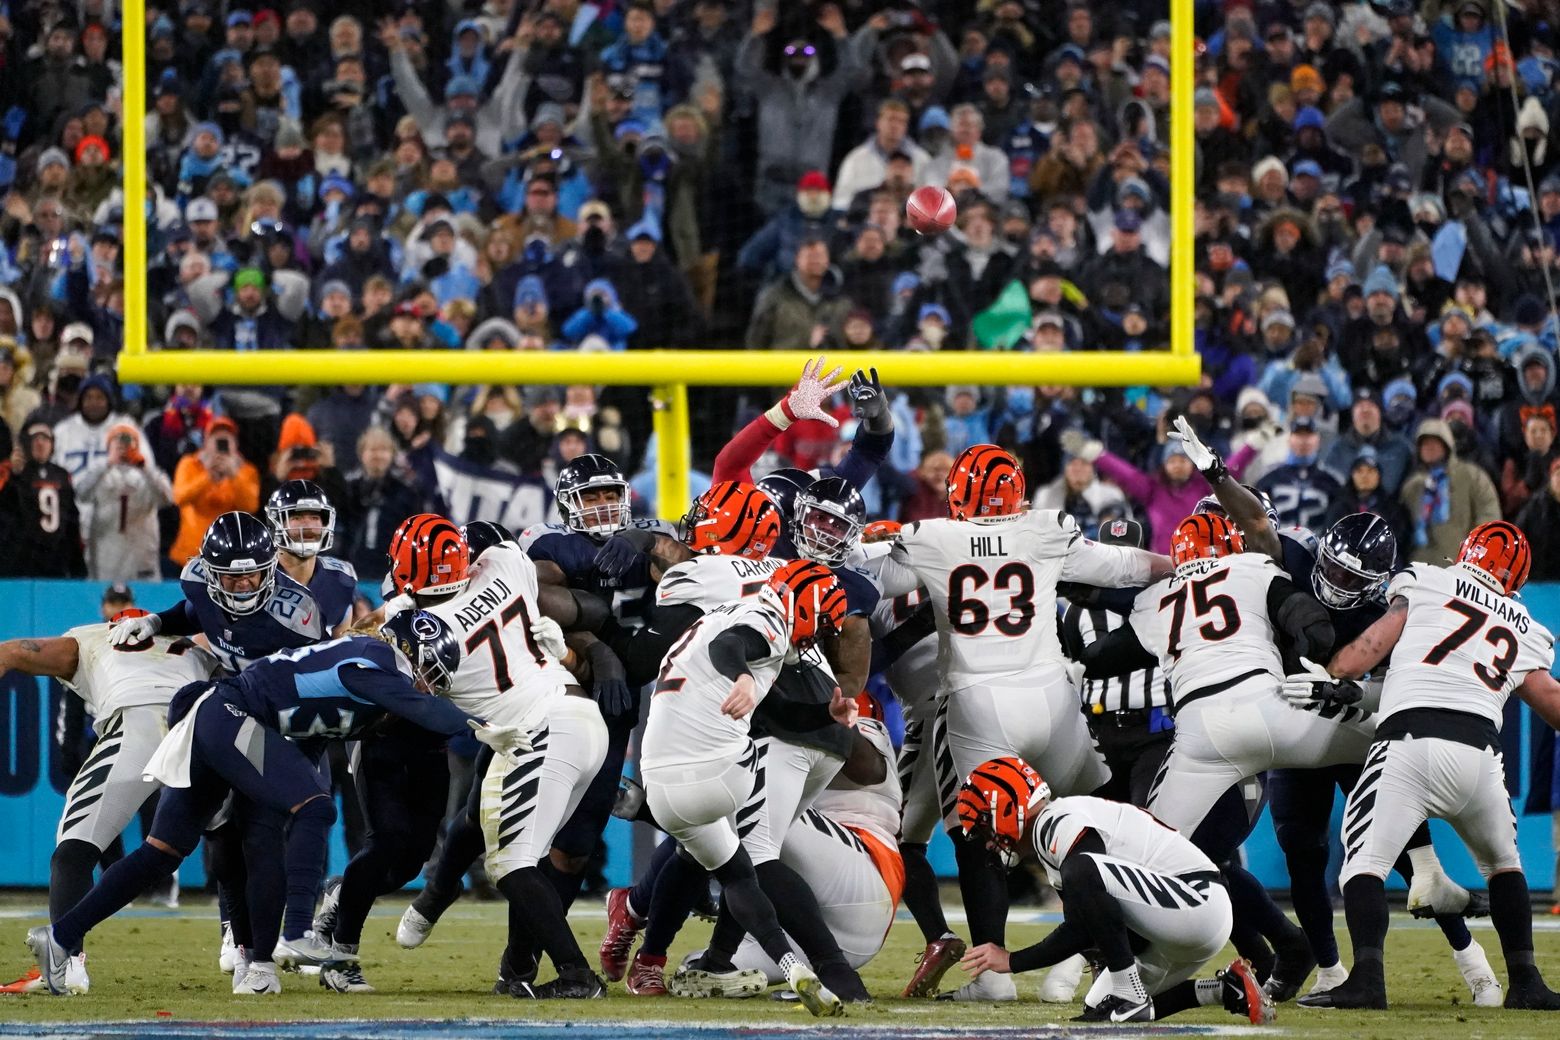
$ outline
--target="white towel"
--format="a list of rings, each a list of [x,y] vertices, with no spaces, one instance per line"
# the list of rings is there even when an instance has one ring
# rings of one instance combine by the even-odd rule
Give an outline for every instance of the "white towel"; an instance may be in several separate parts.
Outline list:
[[[186,788],[191,786],[192,754],[195,734],[194,723],[197,711],[215,690],[214,686],[200,696],[181,720],[168,732],[144,768],[143,779],[149,781],[159,781],[167,787]]]

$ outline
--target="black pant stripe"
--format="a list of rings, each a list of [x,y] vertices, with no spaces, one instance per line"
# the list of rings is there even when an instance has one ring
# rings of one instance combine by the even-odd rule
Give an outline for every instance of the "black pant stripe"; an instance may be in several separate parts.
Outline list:
[[[77,774],[89,770],[107,761],[111,761],[117,754],[123,742],[117,739],[104,741],[100,740],[81,767]]]

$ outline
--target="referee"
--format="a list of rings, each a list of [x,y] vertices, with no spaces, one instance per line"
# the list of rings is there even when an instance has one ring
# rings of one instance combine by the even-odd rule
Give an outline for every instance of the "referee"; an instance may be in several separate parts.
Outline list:
[[[1174,734],[1173,707],[1168,677],[1155,665],[1117,677],[1082,680],[1080,695],[1089,730],[1112,772],[1110,781],[1094,794],[1098,796],[1143,807],[1157,771],[1168,752]],[[1125,616],[1099,606],[1089,607],[1070,602],[1062,620],[1062,643],[1068,658],[1078,660],[1086,646],[1125,623]],[[1099,543],[1144,548],[1145,538],[1143,526],[1135,520],[1119,519],[1100,525]]]

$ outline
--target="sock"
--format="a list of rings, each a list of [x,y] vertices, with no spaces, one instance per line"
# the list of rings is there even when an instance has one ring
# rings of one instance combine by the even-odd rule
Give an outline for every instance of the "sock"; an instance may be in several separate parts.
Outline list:
[[[1284,915],[1264,886],[1243,867],[1232,861],[1221,864],[1236,918],[1248,920],[1277,951],[1308,946],[1305,933]]]
[[[1215,978],[1182,982],[1154,995],[1153,1000],[1155,1021],[1159,1020],[1189,1009],[1221,1003],[1222,999],[1222,983]]]
[[[732,960],[746,931],[738,919],[725,890],[723,882],[718,914],[702,959],[706,969],[717,971],[728,971],[734,968]]]
[[[774,905],[781,926],[808,959],[819,976],[836,995],[846,1000],[871,1000],[858,973],[848,964],[836,938],[825,921],[813,890],[793,868],[779,861],[769,861],[754,868],[761,887]]]
[[[285,857],[286,879],[286,907],[282,931],[285,938],[298,939],[310,928],[325,869],[329,832],[337,817],[336,805],[330,798],[316,798],[304,804],[293,813],[288,826]]]
[[[1009,904],[1006,872],[997,856],[985,848],[983,844],[955,835],[953,840],[961,892],[969,926],[972,946],[990,942],[1005,947],[1005,926]]]
[[[1222,1004],[1224,984],[1219,978],[1193,980],[1192,984],[1198,1006],[1207,1006]]]
[[[1271,947],[1254,924],[1237,916],[1233,920],[1230,941],[1239,955],[1251,963],[1253,972],[1260,981],[1266,981],[1271,975],[1277,957]]]
[[[237,823],[230,821],[204,837],[208,853],[208,875],[217,881],[217,898],[220,920],[230,928],[234,944],[247,949],[252,946],[253,940],[245,891],[247,886],[247,868],[244,861],[241,830]]]
[[[1142,1003],[1148,1001],[1148,995],[1135,961],[1124,969],[1111,969],[1111,992],[1116,995],[1132,1003]]]
[[[1319,964],[1330,965],[1338,963],[1339,955],[1334,928],[1333,911],[1326,878],[1328,851],[1325,846],[1318,847],[1307,844],[1304,848],[1284,850],[1290,877],[1290,898],[1300,925]]]
[[[904,868],[903,903],[911,913],[926,942],[931,943],[950,933],[940,897],[937,879],[928,861],[926,843],[907,843],[899,846]]]
[[[675,850],[658,873],[651,900],[646,906],[649,913],[644,924],[642,952],[655,956],[663,956],[708,887],[708,873],[696,863],[681,855],[675,855],[676,842],[668,841],[662,844]],[[631,892],[630,903],[632,908],[633,897]]]
[[[722,914],[729,907],[732,918],[741,929],[754,937],[766,954],[789,975],[788,963],[795,964],[794,953],[777,919],[773,905],[760,887],[749,854],[740,845],[732,858],[714,872],[723,887]]]
[[[1491,920],[1499,936],[1512,989],[1522,985],[1545,985],[1534,961],[1530,896],[1525,876],[1521,871],[1505,871],[1491,876],[1488,881]]]
[[[150,884],[171,874],[183,859],[145,843],[108,869],[90,891],[82,897],[72,909],[53,924],[54,939],[68,950],[81,949],[84,937],[92,928],[127,905]]]
[[[584,877],[583,873],[570,873],[560,869],[552,861],[550,856],[544,856],[538,864],[538,870],[554,889],[565,913],[570,909],[580,893]]]
[[[661,842],[655,847],[650,861],[645,871],[631,889],[629,895],[629,909],[634,916],[642,921],[649,916],[658,877],[677,853],[677,842],[669,839]]]
[[[50,862],[49,905],[50,919],[57,921],[76,905],[93,887],[93,873],[101,853],[97,847],[81,839],[67,839],[56,846]],[[72,948],[68,951],[74,956],[81,952],[79,948]]]
[[[537,867],[512,871],[497,882],[497,886],[509,902],[511,910],[511,927],[513,931],[514,910],[524,914],[527,929],[561,975],[565,969],[585,969],[587,965],[584,955],[575,939],[555,890]],[[510,935],[511,949],[528,949],[527,936]]]
[[[444,843],[423,891],[413,902],[413,907],[429,921],[437,921],[444,911],[458,898],[463,888],[462,879],[484,849],[485,841],[481,827],[468,816],[462,814],[447,830]]]
[[[360,942],[363,926],[377,896],[382,893],[388,870],[388,860],[391,854],[376,836],[371,838],[348,863],[343,871],[341,884],[338,891],[337,918],[333,935],[335,941],[343,944]]]
[[[285,813],[252,807],[243,824],[241,847],[246,869],[242,888],[243,899],[236,914],[244,919],[250,940],[245,945],[251,958],[262,961],[271,961],[289,900],[288,856],[291,848],[287,835]],[[310,921],[299,932],[288,935],[297,939],[312,922],[312,899],[308,907]],[[321,847],[319,871],[322,876],[324,851]],[[326,799],[316,799],[324,805]]]
[[[1373,876],[1361,874],[1352,878],[1344,885],[1345,913],[1353,947],[1354,963],[1351,976],[1360,974],[1362,969],[1367,969],[1379,977],[1383,971],[1384,944],[1388,928],[1389,916],[1383,880]]]

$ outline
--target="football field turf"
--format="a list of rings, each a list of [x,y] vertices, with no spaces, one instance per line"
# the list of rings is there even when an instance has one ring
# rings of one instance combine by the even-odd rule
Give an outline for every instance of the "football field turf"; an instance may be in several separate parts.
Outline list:
[[[505,939],[502,904],[463,901],[450,911],[424,948],[408,952],[394,945],[393,929],[404,903],[400,897],[382,902],[365,931],[364,970],[379,992],[353,996],[324,992],[313,977],[285,974],[281,997],[235,998],[228,977],[217,972],[218,931],[213,906],[195,898],[182,910],[131,909],[105,924],[88,939],[92,993],[67,999],[37,995],[0,997],[0,1037],[23,1036],[44,1040],[108,1037],[307,1037],[313,1040],[488,1040],[644,1040],[651,1037],[762,1038],[828,1029],[843,1037],[1058,1037],[1107,1029],[1130,1036],[1212,1035],[1256,1030],[1217,1009],[1189,1012],[1152,1027],[1080,1026],[1068,1022],[1080,1006],[1042,1005],[1034,997],[1040,975],[1019,977],[1020,1003],[996,1006],[898,1000],[922,942],[907,918],[895,923],[885,950],[862,972],[878,1003],[843,1019],[818,1022],[796,1005],[765,999],[725,1002],[632,997],[617,983],[603,1001],[530,1003],[489,994],[496,960]],[[1388,947],[1391,1011],[1382,1013],[1310,1011],[1283,1004],[1272,1028],[1290,1036],[1388,1040],[1448,1037],[1553,1038],[1560,1035],[1560,1016],[1474,1008],[1438,930],[1395,914]],[[43,920],[40,895],[0,896],[0,975],[15,979],[28,965],[24,929]],[[1560,982],[1560,920],[1542,914],[1535,919],[1538,960],[1553,982]],[[1014,947],[1033,942],[1058,920],[1057,915],[1016,909],[1008,940]],[[572,915],[577,933],[592,961],[605,923],[599,904],[589,904]],[[1475,922],[1475,934],[1504,978],[1497,940],[1485,922]],[[673,961],[707,935],[709,925],[692,921],[673,953]]]

